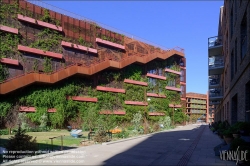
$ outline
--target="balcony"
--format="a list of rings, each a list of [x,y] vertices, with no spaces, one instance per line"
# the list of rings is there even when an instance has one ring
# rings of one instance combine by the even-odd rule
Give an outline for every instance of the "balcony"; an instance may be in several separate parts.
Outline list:
[[[224,69],[224,61],[222,56],[212,56],[214,57],[210,57],[209,60],[209,75],[215,75],[222,74],[222,73]]]
[[[214,37],[210,37],[208,40],[208,48],[209,56],[213,56],[221,54],[222,50],[222,37],[220,36],[216,36]]]
[[[220,101],[218,100],[213,100],[209,102],[209,105],[216,105],[220,104]],[[214,109],[216,108],[212,108],[210,109]]]
[[[223,97],[223,92],[222,88],[212,88],[214,89],[210,89],[209,92],[209,100],[221,100]]]
[[[214,87],[218,87],[220,84],[219,85],[220,81],[220,75],[213,75],[209,76],[209,86],[210,88]]]
[[[206,114],[206,110],[191,110],[191,113],[202,114]]]

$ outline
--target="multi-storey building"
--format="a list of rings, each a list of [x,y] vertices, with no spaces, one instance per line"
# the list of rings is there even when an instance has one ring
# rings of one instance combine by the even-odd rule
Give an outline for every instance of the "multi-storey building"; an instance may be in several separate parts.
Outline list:
[[[250,5],[249,1],[242,1],[233,0],[229,1],[224,1],[224,6],[220,8],[218,36],[209,38],[208,41],[209,71],[209,95],[211,110],[215,110],[215,121],[223,120],[227,120],[231,123],[234,123],[238,121],[250,121],[250,41]]]
[[[187,93],[186,94],[186,113],[189,117],[192,122],[197,122],[197,120],[200,120],[205,122],[209,122],[209,123],[213,122],[213,117],[214,117],[212,113],[210,114],[208,114],[208,95],[206,94],[202,94],[190,92],[189,92]]]
[[[36,121],[34,114],[42,115],[41,113],[54,112],[49,115],[54,120],[50,122],[56,125],[61,125],[66,120],[77,121],[78,118],[86,115],[86,111],[91,110],[98,111],[98,114],[113,114],[120,115],[120,121],[130,120],[133,114],[137,112],[144,113],[149,118],[167,115],[171,116],[172,108],[181,108],[186,106],[186,60],[184,54],[184,50],[179,48],[169,49],[164,49],[110,30],[102,26],[78,16],[72,15],[60,9],[55,8],[41,2],[37,6],[36,1],[29,2],[25,1],[2,0],[0,5],[1,9],[0,30],[1,39],[0,70],[1,75],[0,92],[0,106],[3,110],[1,116],[6,116],[15,104],[19,106],[18,110],[24,112],[35,112],[28,115],[32,121]]]

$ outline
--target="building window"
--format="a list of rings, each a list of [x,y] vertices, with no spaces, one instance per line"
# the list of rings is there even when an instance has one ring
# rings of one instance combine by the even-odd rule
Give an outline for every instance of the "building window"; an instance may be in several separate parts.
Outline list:
[[[241,23],[241,59],[242,59],[246,56],[247,48],[247,24],[246,13],[245,13]]]
[[[235,60],[234,55],[234,51],[232,51],[231,54],[231,81],[233,79],[234,75],[234,62]]]
[[[237,51],[238,53],[237,44],[237,38],[235,41],[235,55],[234,53],[235,59],[235,74],[237,71],[237,60],[238,56]]]
[[[231,9],[230,20],[230,35],[232,39],[233,33],[233,17],[234,19],[233,14],[233,9]]]
[[[250,122],[250,81],[246,84],[245,89],[246,89],[245,92],[245,102],[246,116],[245,117],[247,122]]]
[[[231,116],[231,123],[233,124],[237,122],[237,109],[238,107],[237,94],[232,98]]]
[[[234,22],[236,25],[237,17],[237,11],[238,5],[237,7],[238,2],[237,4],[238,0],[234,0],[234,18],[235,18]]]

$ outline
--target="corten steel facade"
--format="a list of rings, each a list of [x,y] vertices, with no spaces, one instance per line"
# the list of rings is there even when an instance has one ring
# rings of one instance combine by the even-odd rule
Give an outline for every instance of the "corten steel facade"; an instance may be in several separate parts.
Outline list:
[[[220,13],[218,35],[217,37],[208,38],[209,42],[208,50],[209,56],[209,79],[210,103],[211,111],[215,111],[215,121],[224,120],[228,120],[232,124],[238,121],[250,121],[250,20],[250,5],[249,1],[241,1],[234,0],[230,1],[224,1],[224,6],[220,8]]]
[[[21,90],[25,87],[35,83],[53,84],[70,77],[74,75],[81,75],[82,78],[86,78],[92,80],[92,88],[101,91],[106,91],[118,93],[125,93],[125,90],[122,90],[122,86],[118,89],[108,84],[109,88],[104,86],[100,86],[99,82],[104,77],[103,72],[110,71],[120,71],[133,65],[140,66],[143,70],[142,77],[149,79],[149,83],[154,83],[154,79],[161,79],[166,80],[168,73],[179,76],[174,82],[169,82],[165,89],[172,91],[177,91],[181,99],[181,103],[185,108],[186,102],[186,60],[184,54],[184,50],[180,48],[168,49],[164,50],[160,48],[115,32],[98,25],[93,22],[75,18],[68,16],[63,13],[55,12],[60,10],[53,7],[54,11],[50,9],[46,11],[54,22],[45,22],[40,19],[46,15],[44,8],[26,1],[18,1],[18,7],[21,12],[14,16],[14,20],[11,16],[5,19],[7,20],[1,22],[0,29],[2,33],[20,34],[22,40],[19,41],[15,47],[17,54],[7,55],[1,59],[1,63],[7,65],[9,73],[8,78],[0,84],[0,95],[3,96]],[[63,37],[58,45],[45,51],[35,47],[31,47],[32,43],[37,42],[37,36],[45,27],[54,33]],[[43,65],[46,61],[44,57],[51,57],[52,68],[50,73],[45,73],[45,69]],[[156,66],[152,67],[153,62],[164,62],[167,64],[163,69]],[[140,84],[147,87],[147,82],[138,82],[131,80],[123,80],[124,83],[127,82],[134,84]],[[166,97],[161,95],[157,92],[149,92],[145,95],[153,97]],[[73,99],[78,101],[97,100],[95,99],[81,99],[81,97],[76,97]],[[170,68],[173,63],[178,65],[178,71]],[[6,4],[14,2],[10,0],[2,0]],[[139,105],[144,103],[133,103]],[[84,43],[80,43],[80,38]],[[23,107],[24,111],[28,109]],[[49,5],[44,5],[49,8]]]
[[[190,92],[186,93],[186,113],[190,118],[190,119],[194,118],[197,120],[199,119],[204,121],[207,122],[213,122],[213,114],[208,114],[209,111],[208,96],[207,94],[202,94]]]

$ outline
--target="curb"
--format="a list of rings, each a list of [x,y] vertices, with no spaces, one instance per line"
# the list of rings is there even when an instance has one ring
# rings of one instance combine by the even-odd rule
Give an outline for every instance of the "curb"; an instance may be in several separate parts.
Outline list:
[[[127,141],[140,138],[147,137],[148,137],[155,134],[165,132],[173,131],[179,129],[180,129],[185,126],[178,126],[173,129],[166,130],[152,133],[143,135],[141,136],[133,137],[119,140],[115,141],[102,143],[101,145],[108,145],[118,143]],[[187,124],[186,126],[188,126]]]

